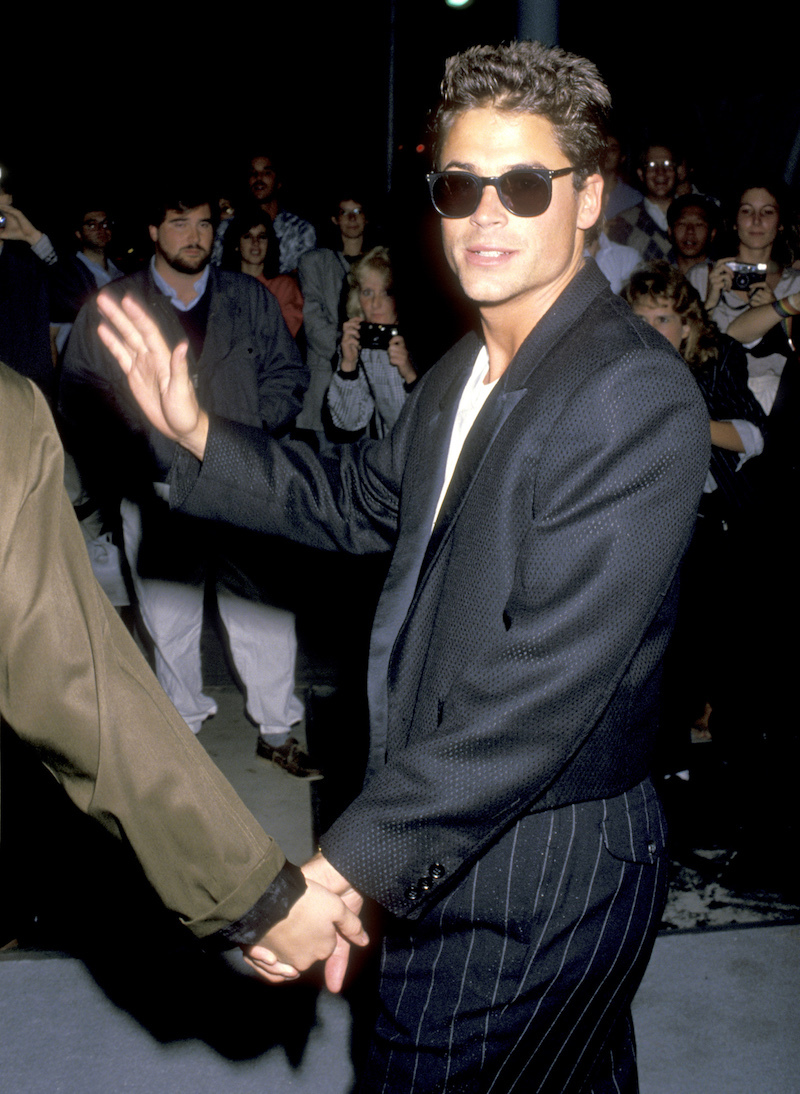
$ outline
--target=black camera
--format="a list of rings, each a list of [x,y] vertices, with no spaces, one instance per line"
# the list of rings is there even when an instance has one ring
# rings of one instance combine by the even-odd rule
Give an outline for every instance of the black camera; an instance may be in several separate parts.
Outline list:
[[[762,263],[756,264],[733,262],[726,263],[733,272],[732,289],[746,291],[755,283],[765,281],[768,270],[767,264]]]
[[[360,326],[360,346],[364,349],[377,349],[384,350],[388,349],[390,340],[399,333],[399,328],[395,325],[363,322]]]

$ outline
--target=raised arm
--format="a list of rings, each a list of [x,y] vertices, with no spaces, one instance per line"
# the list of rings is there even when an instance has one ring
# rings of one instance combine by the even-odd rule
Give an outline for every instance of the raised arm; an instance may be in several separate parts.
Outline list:
[[[157,325],[142,306],[132,296],[125,296],[119,304],[111,294],[101,292],[97,299],[97,305],[104,318],[98,329],[99,336],[125,373],[132,393],[151,424],[169,439],[178,442],[198,459],[203,460],[208,434],[208,415],[200,408],[187,366],[187,342],[180,342],[171,353]]]

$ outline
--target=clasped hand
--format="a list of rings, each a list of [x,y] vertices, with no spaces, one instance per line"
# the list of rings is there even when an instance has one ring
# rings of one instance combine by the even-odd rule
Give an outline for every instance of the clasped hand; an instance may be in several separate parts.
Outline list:
[[[308,883],[306,892],[293,906],[288,916],[273,927],[258,944],[243,948],[246,962],[265,979],[274,984],[294,979],[318,960],[325,960],[325,984],[333,992],[340,991],[345,977],[351,945],[365,946],[369,940],[358,916],[364,900],[320,854],[301,867]]]

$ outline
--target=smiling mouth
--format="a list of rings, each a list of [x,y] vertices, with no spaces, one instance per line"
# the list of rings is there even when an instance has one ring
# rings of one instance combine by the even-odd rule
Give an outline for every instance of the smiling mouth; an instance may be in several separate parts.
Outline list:
[[[512,258],[516,252],[512,249],[492,247],[468,247],[466,250],[467,261],[477,266],[482,265],[489,266],[501,263],[508,259]]]

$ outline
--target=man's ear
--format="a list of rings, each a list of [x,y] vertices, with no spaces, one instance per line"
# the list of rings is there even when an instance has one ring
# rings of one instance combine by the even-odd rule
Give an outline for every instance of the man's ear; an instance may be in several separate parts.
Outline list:
[[[601,215],[602,211],[603,181],[601,173],[596,173],[587,178],[582,188],[577,194],[579,203],[577,227],[581,229],[591,228],[597,221]]]
[[[158,226],[150,224],[148,227],[149,234],[152,241],[155,242],[157,241],[158,233]]]

